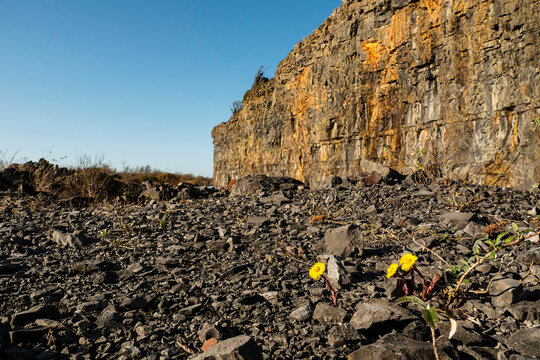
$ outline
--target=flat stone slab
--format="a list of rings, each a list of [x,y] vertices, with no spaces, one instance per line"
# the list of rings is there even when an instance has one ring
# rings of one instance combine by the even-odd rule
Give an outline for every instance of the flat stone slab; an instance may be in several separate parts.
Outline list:
[[[221,341],[211,347],[205,352],[189,359],[194,360],[236,360],[245,359],[262,360],[263,358],[261,350],[255,342],[250,336],[242,335]]]
[[[388,323],[397,322],[411,322],[419,317],[407,309],[403,308],[396,304],[383,300],[374,299],[361,303],[356,306],[356,311],[350,321],[351,325],[358,330],[362,329],[367,330],[374,326],[383,326]]]
[[[313,315],[313,320],[323,323],[329,324],[333,324],[342,323],[347,315],[347,311],[338,307],[324,303],[318,303],[315,308]]]

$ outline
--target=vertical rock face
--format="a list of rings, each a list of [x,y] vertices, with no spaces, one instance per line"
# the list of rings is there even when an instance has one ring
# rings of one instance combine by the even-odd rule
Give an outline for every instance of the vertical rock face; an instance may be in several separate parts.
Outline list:
[[[278,67],[274,78],[253,87],[244,97],[243,108],[228,121],[214,127],[214,185],[225,188],[230,180],[250,174],[289,176],[305,182],[317,181],[330,174],[355,177],[362,171],[361,158],[377,160],[406,174],[427,163],[439,165],[444,176],[488,184],[509,169],[498,185],[529,186],[540,181],[540,0],[345,0],[322,25],[294,48]]]

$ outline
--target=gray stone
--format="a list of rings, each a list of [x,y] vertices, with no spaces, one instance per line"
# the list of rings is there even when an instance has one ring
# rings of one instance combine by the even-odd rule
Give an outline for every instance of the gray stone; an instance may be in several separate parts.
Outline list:
[[[282,191],[279,192],[271,195],[267,197],[264,197],[260,198],[260,201],[265,204],[273,204],[277,206],[282,206],[280,205],[291,203],[290,199],[284,195]]]
[[[36,305],[28,310],[20,312],[14,314],[11,320],[11,325],[13,326],[24,325],[32,322],[38,319],[46,318],[55,319],[58,315],[58,310],[54,307],[43,305]]]
[[[318,303],[315,308],[313,315],[313,320],[323,323],[328,324],[333,324],[342,323],[347,315],[347,311],[338,307],[324,303]]]
[[[262,216],[249,216],[247,220],[247,224],[253,227],[261,227],[266,225],[270,223],[270,218]]]
[[[495,306],[501,307],[510,305],[518,301],[523,287],[520,281],[509,278],[504,278],[500,279],[497,279],[493,281],[489,290],[489,294],[491,295],[491,303]]]
[[[204,343],[207,340],[211,338],[215,338],[217,340],[221,339],[222,335],[220,331],[217,329],[215,325],[205,322],[207,323],[204,323],[199,331],[198,336],[199,340]]]
[[[103,310],[98,318],[97,317],[96,324],[100,327],[110,327],[115,325],[117,321],[121,318],[119,313],[116,311],[116,307],[113,305],[109,305]]]
[[[334,289],[339,290],[342,288],[342,285],[346,285],[350,283],[351,279],[350,273],[346,270],[339,258],[332,255],[331,254],[328,258],[326,266],[327,276],[330,283]]]
[[[399,174],[389,167],[381,163],[374,161],[369,160],[364,158],[360,162],[360,166],[365,173],[369,174],[376,173],[383,179],[391,177],[395,177]]]
[[[451,211],[441,214],[440,216],[442,223],[452,226],[456,226],[459,230],[465,228],[474,215],[474,213],[466,212],[455,212]]]
[[[158,201],[162,200],[163,199],[163,195],[162,191],[155,187],[151,187],[153,188],[150,188],[141,192],[141,197],[147,198],[151,200]]]
[[[207,240],[205,244],[208,250],[215,252],[219,252],[222,253],[226,252],[229,248],[230,245],[228,244],[227,240]]]
[[[365,185],[372,185],[380,183],[383,179],[382,175],[375,171],[373,171],[366,177],[362,178],[362,179],[361,183]]]
[[[195,305],[188,306],[181,309],[178,312],[185,315],[194,315],[198,313],[203,309],[203,305],[201,304],[193,304]]]
[[[234,196],[237,195],[242,195],[257,194],[261,192],[266,192],[290,189],[295,189],[303,183],[290,177],[270,177],[263,175],[249,175],[239,179],[232,187],[230,190],[230,194]]]
[[[361,330],[368,330],[372,328],[372,326],[381,329],[381,327],[399,323],[405,324],[414,320],[418,317],[407,309],[403,308],[396,304],[385,300],[373,299],[358,304],[356,307],[356,311],[350,321],[351,325],[356,329]]]
[[[300,307],[295,310],[289,314],[289,320],[299,322],[308,320],[311,316],[312,311],[311,309],[311,305],[308,304]]]
[[[152,334],[152,329],[150,326],[146,325],[140,325],[136,327],[135,326],[135,331],[137,334],[137,341],[139,341],[147,337],[151,334]]]
[[[511,349],[522,355],[536,357],[540,357],[540,328],[523,328],[511,335],[505,343]]]
[[[189,358],[193,360],[262,360],[263,358],[261,350],[255,342],[250,336],[241,335],[236,337],[235,337],[219,342],[203,353]]]
[[[485,227],[485,226],[481,224],[471,220],[463,230],[463,232],[471,236],[475,237],[479,237],[483,235],[483,231]]]
[[[521,264],[529,265],[533,264],[534,265],[540,265],[540,247],[534,247],[536,248],[529,249],[521,253],[517,256],[517,261],[523,263]]]
[[[99,301],[89,301],[91,302],[86,302],[80,303],[77,305],[76,310],[82,312],[90,312],[98,310],[101,308],[101,302]]]
[[[430,343],[428,342],[414,340],[397,334],[389,334],[372,344],[360,346],[358,350],[355,351],[347,356],[347,360],[421,360],[428,360],[435,359],[433,349]]]
[[[489,338],[473,330],[475,328],[471,322],[465,321],[457,320],[457,328],[455,333],[452,338],[453,341],[459,341],[460,344],[467,346],[480,345],[484,345],[490,342]],[[440,334],[447,337],[450,332],[451,325],[449,321],[441,319],[438,329]]]
[[[344,257],[349,257],[353,252],[358,251],[359,255],[362,255],[363,251],[363,236],[361,231],[357,225],[347,225],[336,228],[327,230],[325,234],[326,250],[328,254]]]
[[[58,230],[54,230],[52,234],[52,241],[63,247],[72,247],[81,246],[85,244],[86,240],[81,234],[69,233],[63,232]]]
[[[334,188],[341,184],[343,182],[341,178],[337,176],[333,175],[330,175],[325,177],[321,180],[313,184],[310,184],[310,187],[314,189],[329,189]]]
[[[327,335],[329,345],[333,348],[339,347],[347,343],[352,342],[356,343],[360,340],[366,339],[351,325],[346,323],[333,326],[328,333],[328,337]]]
[[[41,326],[36,326],[38,327],[33,327],[10,331],[9,334],[10,341],[12,344],[27,343],[33,343],[39,341],[42,337],[46,335],[49,330],[49,328]]]

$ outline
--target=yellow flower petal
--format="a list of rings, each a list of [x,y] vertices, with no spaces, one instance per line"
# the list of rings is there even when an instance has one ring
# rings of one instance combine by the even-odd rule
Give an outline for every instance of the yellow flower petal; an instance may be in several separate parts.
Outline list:
[[[399,262],[403,271],[410,271],[410,270],[418,259],[418,257],[410,253],[404,255],[400,258]]]
[[[325,264],[321,262],[318,262],[310,269],[309,273],[310,277],[311,277],[316,280],[319,279],[324,272],[326,268]]]
[[[396,272],[399,266],[399,265],[394,263],[390,265],[387,270],[387,274],[386,276],[387,278],[391,278]]]

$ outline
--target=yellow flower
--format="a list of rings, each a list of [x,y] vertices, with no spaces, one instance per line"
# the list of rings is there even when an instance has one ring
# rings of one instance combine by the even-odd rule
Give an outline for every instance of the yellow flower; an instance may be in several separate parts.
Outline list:
[[[418,259],[418,257],[412,254],[408,254],[410,253],[404,255],[400,258],[399,262],[401,265],[402,270],[406,271],[410,271],[410,270]]]
[[[391,278],[396,272],[399,266],[398,264],[394,263],[390,265],[387,270],[387,274],[386,276],[387,278]]]
[[[312,278],[316,280],[319,279],[324,272],[326,268],[324,263],[320,262],[318,262],[310,269],[309,274]]]

